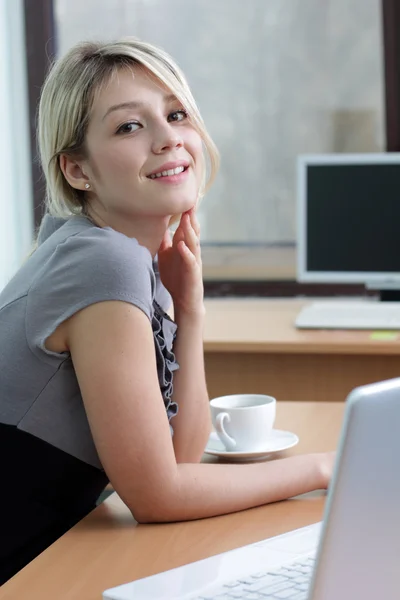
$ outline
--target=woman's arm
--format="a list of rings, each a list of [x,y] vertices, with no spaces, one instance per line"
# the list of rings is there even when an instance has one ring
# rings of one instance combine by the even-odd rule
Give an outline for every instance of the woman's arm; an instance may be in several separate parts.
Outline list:
[[[139,308],[123,302],[111,301],[92,305],[73,316],[67,323],[66,336],[92,433],[101,462],[111,482],[136,519],[141,522],[161,522],[194,519],[232,512],[290,497],[314,489],[328,486],[332,467],[332,456],[323,454],[300,456],[259,464],[237,465],[199,464],[177,463],[165,409],[159,386],[151,325],[147,317]]]
[[[200,242],[200,229],[194,208],[181,216],[180,222],[172,241],[167,230],[158,253],[158,266],[162,281],[172,296],[176,323],[178,327],[174,350],[180,369],[174,373],[174,388],[173,399],[179,406],[178,412],[171,422],[174,432],[173,442],[177,463],[199,462],[207,442],[211,428],[209,404],[204,368],[203,331],[205,313]]]
[[[333,465],[333,453],[301,455],[257,464],[178,464],[175,481],[171,481],[166,497],[169,501],[148,506],[146,512],[140,516],[141,522],[179,521],[196,519],[234,512],[290,498],[297,495],[319,489],[326,489],[329,483]]]
[[[200,461],[207,443],[211,429],[210,409],[205,377],[203,343],[204,312],[193,315],[187,315],[178,311],[175,317],[178,328],[174,348],[175,355],[180,366],[179,370],[174,373],[174,385],[173,400],[179,405],[178,414],[170,421],[174,431],[173,442],[177,463],[191,463]]]

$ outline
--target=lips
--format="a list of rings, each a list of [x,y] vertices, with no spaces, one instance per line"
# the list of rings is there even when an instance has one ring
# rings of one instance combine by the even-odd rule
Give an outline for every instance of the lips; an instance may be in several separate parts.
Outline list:
[[[172,169],[161,172],[154,175],[151,175],[149,178],[153,180],[161,178],[168,177],[177,176],[185,172],[185,167],[181,166],[174,169]]]
[[[181,160],[181,161],[168,162],[156,168],[146,176],[149,178],[153,178],[156,176],[169,176],[174,174],[178,174],[183,171],[187,169],[189,165],[188,161]],[[170,171],[175,171],[177,168],[178,173],[167,173]]]

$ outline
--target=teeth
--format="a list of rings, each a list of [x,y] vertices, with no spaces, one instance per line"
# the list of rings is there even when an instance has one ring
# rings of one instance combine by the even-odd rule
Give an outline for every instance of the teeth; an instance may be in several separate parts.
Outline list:
[[[163,171],[155,174],[150,175],[150,178],[155,179],[153,178],[158,178],[164,176],[168,176],[177,175],[183,172],[186,169],[182,166],[176,167],[178,168]]]

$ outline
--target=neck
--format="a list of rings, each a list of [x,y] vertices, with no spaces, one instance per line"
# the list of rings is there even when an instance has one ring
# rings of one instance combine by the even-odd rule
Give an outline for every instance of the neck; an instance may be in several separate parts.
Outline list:
[[[158,251],[162,240],[170,222],[171,216],[143,217],[135,217],[134,221],[127,215],[109,214],[103,215],[91,205],[87,207],[85,214],[97,227],[109,227],[131,238],[135,238],[139,244],[147,248],[150,252],[153,258],[154,258]]]

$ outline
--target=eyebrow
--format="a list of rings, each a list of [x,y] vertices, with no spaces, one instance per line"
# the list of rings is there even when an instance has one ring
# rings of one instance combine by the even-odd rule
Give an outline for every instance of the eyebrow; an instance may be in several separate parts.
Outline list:
[[[141,102],[135,101],[128,101],[115,105],[111,106],[106,112],[102,119],[104,121],[109,114],[116,111],[120,110],[129,109],[135,109],[142,108],[147,105]],[[170,104],[178,99],[176,97],[173,93],[164,97],[165,104]]]

